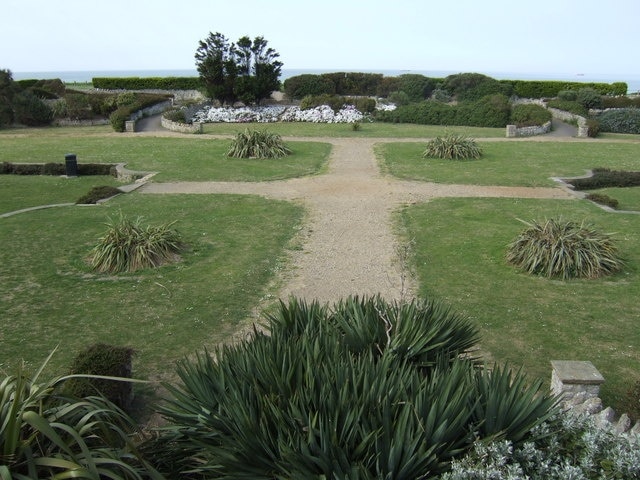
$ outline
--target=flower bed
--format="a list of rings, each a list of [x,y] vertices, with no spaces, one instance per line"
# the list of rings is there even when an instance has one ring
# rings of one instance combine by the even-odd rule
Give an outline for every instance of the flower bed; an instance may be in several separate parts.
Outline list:
[[[209,107],[194,113],[193,122],[213,123],[217,122],[232,123],[244,123],[255,122],[259,123],[278,122],[302,122],[325,123],[351,123],[360,122],[366,117],[352,105],[346,105],[336,113],[327,104],[312,109],[302,110],[296,106],[275,106],[228,108]]]

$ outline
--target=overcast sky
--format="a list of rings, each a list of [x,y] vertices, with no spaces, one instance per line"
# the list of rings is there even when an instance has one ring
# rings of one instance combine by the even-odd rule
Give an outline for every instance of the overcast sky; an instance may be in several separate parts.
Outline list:
[[[220,32],[233,42],[242,36],[263,36],[279,54],[285,69],[398,70],[572,74],[640,75],[639,51],[640,47],[640,0],[376,0],[110,0],[106,2],[89,2],[85,0],[3,0],[0,20],[0,67],[14,72],[95,70],[195,69],[194,56],[199,41],[212,32]]]

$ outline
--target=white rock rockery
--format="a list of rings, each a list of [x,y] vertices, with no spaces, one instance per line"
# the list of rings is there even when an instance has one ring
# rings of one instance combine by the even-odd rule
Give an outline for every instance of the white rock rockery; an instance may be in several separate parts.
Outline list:
[[[211,123],[221,122],[228,123],[241,123],[296,122],[329,123],[352,123],[364,121],[365,116],[352,105],[346,105],[336,113],[326,104],[312,109],[302,110],[296,106],[274,106],[230,108],[226,107],[209,107],[195,113],[192,122]]]

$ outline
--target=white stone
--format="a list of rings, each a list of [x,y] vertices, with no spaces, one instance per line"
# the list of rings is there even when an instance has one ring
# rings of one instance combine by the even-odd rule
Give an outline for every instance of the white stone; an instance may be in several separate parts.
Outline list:
[[[631,426],[631,421],[627,414],[621,414],[620,418],[615,426],[615,429],[617,433],[621,434],[629,430]]]

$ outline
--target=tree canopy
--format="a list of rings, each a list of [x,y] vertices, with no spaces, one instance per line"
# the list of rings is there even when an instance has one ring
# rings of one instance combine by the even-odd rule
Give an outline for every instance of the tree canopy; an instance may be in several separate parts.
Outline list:
[[[241,37],[236,43],[230,42],[222,33],[209,33],[208,37],[204,40],[199,41],[199,46],[195,55],[197,69],[209,96],[218,100],[223,103],[232,103],[239,100],[246,104],[255,104],[270,96],[273,91],[279,89],[282,64],[278,59],[279,55],[276,51],[268,46],[268,42],[262,36],[256,37],[252,40],[247,36]]]

